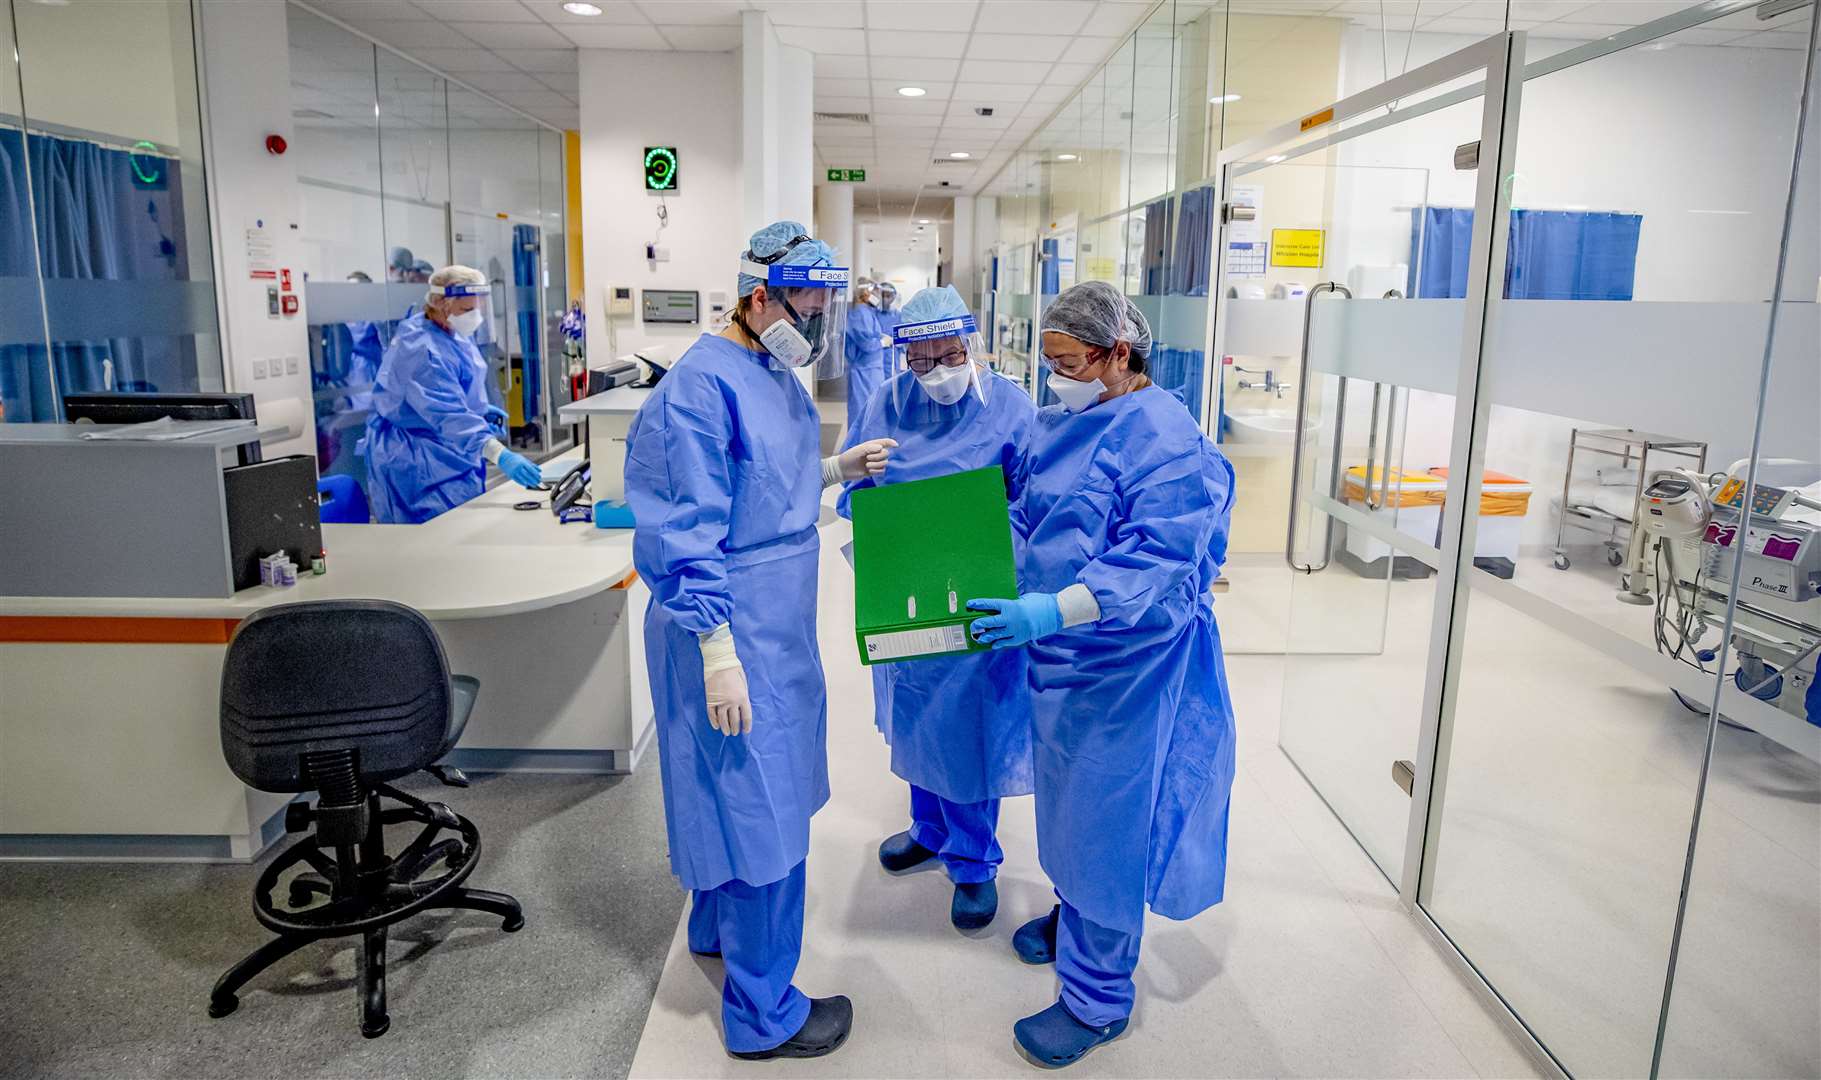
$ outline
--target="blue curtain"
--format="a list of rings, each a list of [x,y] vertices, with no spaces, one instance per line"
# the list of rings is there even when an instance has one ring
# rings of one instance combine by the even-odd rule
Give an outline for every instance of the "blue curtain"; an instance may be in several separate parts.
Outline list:
[[[539,392],[542,373],[538,298],[537,294],[541,276],[539,232],[537,226],[522,224],[513,226],[513,267],[516,320],[521,346],[523,368],[522,391],[522,415],[527,423],[537,423]]]
[[[96,313],[85,293],[60,285],[64,282],[182,282],[190,280],[180,165],[176,160],[106,148],[83,140],[33,134],[25,139],[26,155],[20,155],[20,132],[0,131],[0,198],[8,213],[1,255],[6,277],[42,274],[57,387],[63,392],[103,388],[103,360],[112,360],[115,388],[132,391],[193,391],[200,388],[194,337],[188,334],[150,333],[127,337],[92,336],[85,332]],[[0,357],[0,393],[9,420],[53,420],[59,412],[52,400],[42,348],[16,343],[28,335],[12,325],[17,315],[9,305],[4,350]],[[36,269],[20,225],[32,219],[38,247]],[[29,157],[34,217],[24,207],[25,158]],[[154,321],[169,326],[169,312],[159,311]],[[121,313],[115,309],[104,314],[112,325]]]
[[[1207,296],[1210,280],[1214,206],[1214,191],[1211,186],[1187,192],[1182,198],[1181,214],[1176,233],[1173,258],[1169,267],[1170,295]]]
[[[0,130],[0,410],[7,421],[25,421],[54,418],[55,412],[45,348],[41,300],[31,234],[22,224],[31,220],[26,178],[23,134],[16,130]]]
[[[1203,350],[1176,348],[1159,344],[1154,347],[1149,362],[1149,374],[1154,384],[1171,392],[1183,400],[1199,424],[1201,417],[1200,391],[1206,355]]]
[[[1041,266],[1040,291],[1043,297],[1052,297],[1060,293],[1060,280],[1059,245],[1056,238],[1048,238],[1041,241]]]
[[[1142,295],[1163,295],[1167,289],[1166,273],[1171,236],[1172,202],[1166,198],[1145,207],[1144,230],[1144,247],[1142,269]]]
[[[1503,296],[1515,299],[1628,300],[1633,299],[1637,250],[1641,229],[1641,215],[1605,212],[1513,210]],[[1413,208],[1411,254],[1407,294],[1415,298],[1465,297],[1473,218],[1471,208]],[[1417,251],[1421,250],[1421,281],[1418,277]]]

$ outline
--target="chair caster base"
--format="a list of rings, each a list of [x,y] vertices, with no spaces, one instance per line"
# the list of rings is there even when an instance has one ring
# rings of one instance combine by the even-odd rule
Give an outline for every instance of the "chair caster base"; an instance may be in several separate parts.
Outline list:
[[[218,1019],[223,1018],[235,1012],[239,1004],[238,997],[232,994],[221,998],[211,998],[208,1009],[209,1018]]]
[[[525,925],[525,921],[524,916],[520,915],[503,922],[501,928],[504,933],[515,933],[522,929]]]
[[[363,1021],[361,1028],[361,1033],[364,1038],[375,1039],[384,1035],[389,1031],[390,1023],[389,1016],[382,1016],[377,1022],[371,1025]]]

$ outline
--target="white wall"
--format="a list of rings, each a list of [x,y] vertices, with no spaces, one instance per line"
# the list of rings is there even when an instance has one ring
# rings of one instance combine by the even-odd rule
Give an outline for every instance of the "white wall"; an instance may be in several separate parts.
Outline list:
[[[739,254],[750,231],[743,228],[744,196],[741,162],[740,56],[735,53],[687,53],[688,78],[678,78],[679,54],[580,49],[582,221],[590,363],[598,365],[610,356],[603,298],[612,284],[646,287],[699,290],[704,321],[709,319],[709,292],[735,293]],[[642,161],[645,146],[676,145],[679,157],[679,193],[665,197],[670,225],[657,237],[657,197],[644,191]],[[651,343],[668,342],[684,347],[707,327],[646,325],[636,316],[616,327],[620,353]],[[670,251],[670,261],[648,264],[643,246],[654,238]],[[666,86],[664,94],[652,93],[652,86]]]
[[[863,254],[870,277],[892,282],[898,290],[900,305],[920,290],[936,284],[937,264],[937,252],[933,243],[921,244],[914,248],[905,243],[881,240],[867,240]]]
[[[298,207],[294,157],[270,155],[263,146],[267,133],[291,136],[290,77],[284,0],[239,0],[235,3],[201,3],[203,61],[208,121],[209,193],[214,224],[223,321],[225,382],[229,390],[254,393],[262,424],[284,420],[303,434],[286,442],[266,444],[267,455],[316,452],[310,366],[296,224]],[[250,279],[246,231],[262,221],[282,267],[290,267],[300,307],[296,316],[269,317],[266,288],[275,282]],[[254,361],[278,362],[280,373],[254,379]]]

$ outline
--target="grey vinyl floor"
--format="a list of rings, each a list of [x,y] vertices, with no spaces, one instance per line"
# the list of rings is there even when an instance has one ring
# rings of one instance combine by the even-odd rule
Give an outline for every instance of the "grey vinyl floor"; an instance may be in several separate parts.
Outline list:
[[[504,935],[497,919],[477,912],[421,915],[394,928],[388,956],[390,1033],[367,1041],[358,1032],[353,939],[319,943],[292,956],[242,990],[239,1011],[219,1021],[206,1017],[207,992],[221,972],[268,937],[250,910],[258,866],[0,863],[0,1077],[453,1077],[457,1076],[624,1077],[628,1072],[684,900],[666,861],[658,771],[649,757],[633,776],[477,775],[467,791],[412,783],[477,822],[484,851],[470,884],[517,894],[525,906],[527,927]]]

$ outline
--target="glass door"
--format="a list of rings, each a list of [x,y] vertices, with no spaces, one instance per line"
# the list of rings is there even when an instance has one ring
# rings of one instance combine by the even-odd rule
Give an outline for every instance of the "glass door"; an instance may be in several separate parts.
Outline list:
[[[1446,625],[1449,565],[1441,526],[1461,373],[1478,353],[1484,283],[1455,297],[1420,293],[1427,238],[1438,204],[1494,218],[1496,187],[1471,156],[1500,142],[1507,74],[1522,39],[1500,35],[1223,152],[1217,298],[1216,430],[1239,476],[1227,594],[1220,603],[1223,637],[1231,650],[1283,654],[1279,745],[1395,886],[1405,876],[1414,794],[1428,783],[1429,766],[1419,748],[1430,693],[1429,662],[1436,627]],[[1489,259],[1489,235],[1463,235],[1460,270]]]

